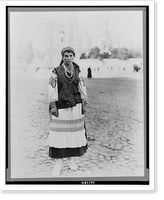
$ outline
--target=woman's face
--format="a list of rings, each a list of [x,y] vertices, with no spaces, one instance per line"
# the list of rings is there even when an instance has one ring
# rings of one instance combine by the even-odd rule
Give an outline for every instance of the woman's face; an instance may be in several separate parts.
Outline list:
[[[69,52],[65,52],[63,56],[63,60],[66,65],[68,65],[72,63],[74,59],[74,57],[73,53]]]

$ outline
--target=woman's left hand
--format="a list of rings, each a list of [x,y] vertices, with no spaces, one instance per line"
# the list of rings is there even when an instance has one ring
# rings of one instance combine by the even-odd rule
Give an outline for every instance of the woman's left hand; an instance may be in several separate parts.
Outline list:
[[[82,105],[82,114],[85,114],[86,112],[86,106],[84,105]]]
[[[86,109],[87,101],[86,100],[82,100],[82,114],[85,114],[86,113]]]

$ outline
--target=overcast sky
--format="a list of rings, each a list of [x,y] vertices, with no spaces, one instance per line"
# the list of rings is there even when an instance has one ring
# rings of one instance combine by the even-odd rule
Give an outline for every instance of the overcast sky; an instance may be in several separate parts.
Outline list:
[[[78,12],[10,12],[10,34],[11,50],[15,50],[21,43],[26,44],[32,42],[34,47],[43,51],[45,51],[46,47],[47,33],[45,23],[51,21],[61,23],[59,22],[65,23],[65,26],[70,26],[72,22],[71,19],[74,19],[78,25],[78,32],[80,38],[81,36],[82,41],[86,41],[88,35],[94,45],[98,44],[102,39],[105,29],[107,23],[112,39],[113,45],[117,46],[119,40],[121,45],[129,46],[130,44],[134,47],[138,47],[142,48],[142,26],[143,28],[142,19],[142,11],[92,11],[85,12],[80,11]]]

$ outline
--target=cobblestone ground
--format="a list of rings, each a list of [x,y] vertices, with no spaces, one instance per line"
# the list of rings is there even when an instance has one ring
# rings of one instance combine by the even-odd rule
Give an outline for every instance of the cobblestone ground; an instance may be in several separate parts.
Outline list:
[[[78,171],[71,171],[68,167],[66,160],[63,163],[63,168],[60,177],[101,177],[128,176],[144,176],[144,147],[143,114],[143,82],[141,79],[119,78],[111,78],[109,79],[86,79],[88,94],[88,108],[86,116],[86,121],[88,137],[88,145],[89,145],[87,153],[83,156],[75,159],[76,163],[79,167]],[[46,141],[48,134],[49,123],[47,91],[48,87],[48,80],[44,79],[12,79],[11,82],[11,178],[24,178],[47,177],[52,177],[51,173],[54,166],[54,161],[48,157],[48,148],[46,145]]]

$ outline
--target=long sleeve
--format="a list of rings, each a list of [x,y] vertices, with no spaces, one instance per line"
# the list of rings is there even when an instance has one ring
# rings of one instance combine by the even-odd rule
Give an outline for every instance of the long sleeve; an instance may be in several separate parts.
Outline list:
[[[78,85],[82,100],[86,101],[87,103],[87,92],[85,83],[84,79],[81,75],[81,73],[79,73],[79,81]]]
[[[57,79],[57,75],[55,70],[53,70],[51,76],[49,80],[49,103],[53,103],[57,101],[58,101],[58,88]]]

